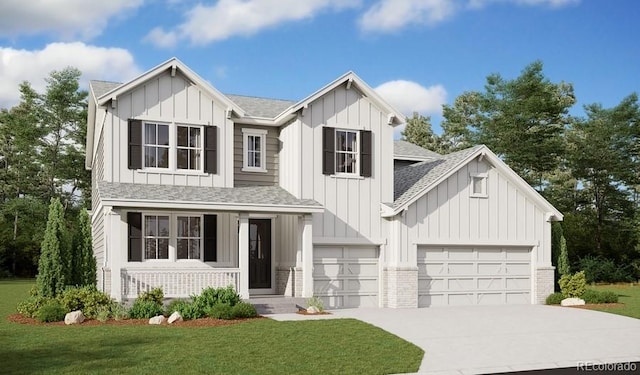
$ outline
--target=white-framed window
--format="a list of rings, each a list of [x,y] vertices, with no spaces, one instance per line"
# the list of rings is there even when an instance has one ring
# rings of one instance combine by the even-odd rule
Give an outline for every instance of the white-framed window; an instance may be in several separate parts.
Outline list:
[[[143,244],[144,248],[143,254],[145,260],[154,259],[169,259],[170,220],[168,215],[144,215],[143,226],[144,240]]]
[[[266,144],[267,130],[261,129],[254,129],[242,128],[243,138],[243,171],[256,172],[266,172]]]
[[[358,131],[342,130],[336,128],[335,135],[335,172],[338,174],[350,174],[359,175],[359,167],[358,162],[359,158],[358,141]]]
[[[470,175],[471,179],[471,197],[479,197],[483,198],[488,196],[487,193],[487,173],[475,173]]]
[[[202,216],[195,216],[177,215],[177,231],[176,236],[177,240],[176,245],[177,255],[177,259],[194,259],[198,260],[202,259],[202,250],[203,246],[202,237]]]
[[[170,149],[169,128],[168,124],[145,122],[144,125],[144,155],[143,153],[144,160],[143,164],[145,168],[169,168],[169,153]]]
[[[198,170],[202,170],[202,127],[198,126],[182,125],[177,125],[177,162],[176,169]]]
[[[203,171],[203,143],[204,127],[200,125],[168,123],[164,123],[149,121],[143,121],[143,169],[159,169],[201,172]]]

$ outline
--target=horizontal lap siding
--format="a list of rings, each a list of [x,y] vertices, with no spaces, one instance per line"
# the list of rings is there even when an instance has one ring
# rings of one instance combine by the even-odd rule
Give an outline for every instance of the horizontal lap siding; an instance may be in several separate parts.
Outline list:
[[[421,244],[454,242],[479,243],[522,243],[540,244],[537,261],[545,262],[545,236],[544,225],[549,225],[545,220],[545,213],[529,198],[505,177],[485,162],[481,162],[476,159],[441,183],[411,205],[402,219],[406,225],[403,230],[409,244]],[[470,198],[471,179],[470,174],[488,172],[487,185],[488,198]],[[403,245],[402,256],[405,260],[411,255],[409,245]]]
[[[108,119],[112,126],[104,130],[111,131],[110,137],[113,141],[106,146],[111,148],[108,153],[111,157],[109,163],[110,169],[106,180],[115,182],[216,187],[231,187],[233,183],[232,165],[230,148],[233,142],[232,123],[226,119],[226,108],[220,103],[216,102],[196,86],[190,83],[179,73],[174,77],[167,73],[149,81],[133,90],[120,96],[117,101],[116,108],[108,108],[110,114]],[[151,172],[128,169],[128,151],[127,122],[128,118],[136,118],[189,124],[191,122],[197,125],[207,124],[218,127],[218,174],[195,173],[190,175],[179,171],[167,171]]]
[[[277,129],[273,128],[263,127],[248,125],[236,124],[234,131],[234,150],[233,154],[234,160],[234,186],[253,186],[257,185],[264,186],[272,186],[278,184],[279,170],[279,143]],[[265,159],[267,172],[246,172],[242,171],[244,159],[243,150],[243,135],[242,128],[251,129],[267,130],[266,147],[266,152]]]
[[[100,290],[104,290],[103,288],[104,284],[102,268],[104,267],[106,253],[105,255],[104,226],[104,216],[102,210],[93,212],[95,219],[92,226],[92,245],[94,254],[96,258],[97,270],[97,285]]]

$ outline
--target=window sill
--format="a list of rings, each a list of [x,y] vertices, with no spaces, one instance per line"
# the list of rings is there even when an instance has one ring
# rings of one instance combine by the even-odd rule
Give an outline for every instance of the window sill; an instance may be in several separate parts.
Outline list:
[[[334,175],[330,175],[329,177],[337,179],[348,179],[359,180],[363,180],[366,178],[364,177],[359,175],[353,174],[332,174]]]
[[[183,170],[160,169],[158,168],[155,169],[151,168],[145,169],[139,169],[135,171],[145,174],[171,174],[175,175],[194,176],[198,176],[203,177],[210,176],[210,174],[201,171]]]
[[[484,194],[472,194],[471,193],[470,198],[482,198],[480,199],[484,198],[484,199],[488,198],[488,195]]]
[[[246,167],[244,167],[240,170],[243,172],[258,173],[265,173],[269,172],[265,169],[257,168]]]

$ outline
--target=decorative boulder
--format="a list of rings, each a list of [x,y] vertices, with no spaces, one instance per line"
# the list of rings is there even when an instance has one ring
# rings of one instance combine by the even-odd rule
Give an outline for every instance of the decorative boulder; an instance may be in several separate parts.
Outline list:
[[[318,308],[315,306],[311,306],[306,309],[307,313],[312,314],[316,314],[320,312]]]
[[[561,301],[561,305],[564,306],[574,306],[585,305],[585,301],[583,299],[577,298],[566,298]]]
[[[166,319],[163,315],[159,315],[154,317],[149,320],[149,324],[156,325],[160,325],[164,323]]]
[[[179,322],[183,321],[183,317],[181,315],[178,311],[176,311],[172,313],[168,319],[168,324],[171,324],[175,322]]]
[[[83,315],[82,311],[78,310],[66,314],[65,317],[64,321],[66,325],[77,324],[78,324],[82,323],[85,319],[84,315]]]

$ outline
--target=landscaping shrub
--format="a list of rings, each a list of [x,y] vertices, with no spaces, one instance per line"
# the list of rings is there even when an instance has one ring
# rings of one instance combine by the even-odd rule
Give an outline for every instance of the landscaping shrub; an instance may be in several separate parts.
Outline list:
[[[586,288],[586,284],[585,273],[581,271],[571,275],[564,275],[560,278],[559,282],[562,294],[566,298],[580,298],[583,294]]]
[[[116,320],[124,320],[128,318],[129,316],[127,309],[121,304],[114,301],[113,302],[111,306],[111,313],[112,317]]]
[[[107,321],[111,316],[111,310],[109,306],[100,306],[97,311],[97,314],[96,319],[103,323]]]
[[[609,291],[601,291],[590,289],[586,289],[581,298],[588,304],[618,303],[618,295],[613,292]]]
[[[34,295],[19,303],[17,307],[17,311],[21,314],[26,317],[32,318],[36,318],[37,313],[41,307],[53,300],[54,299],[49,297],[45,297]]]
[[[110,308],[112,304],[111,298],[107,295],[91,286],[87,286],[83,287],[68,287],[58,298],[63,307],[68,311],[82,310],[84,316],[90,319],[96,319],[99,308]]]
[[[195,317],[193,319],[201,318],[208,315],[206,311],[210,310],[213,306],[220,304],[224,304],[231,307],[240,302],[240,296],[237,294],[232,286],[230,286],[223,288],[211,288],[211,287],[203,289],[200,295],[196,295],[192,296],[191,314]]]
[[[174,312],[179,312],[182,316],[182,311],[185,310],[187,304],[191,303],[190,302],[182,299],[174,299],[176,300],[171,300],[165,309],[165,311],[166,315],[170,315]]]
[[[548,305],[556,305],[560,304],[563,299],[565,298],[562,293],[558,292],[557,292],[549,295],[546,299],[545,303]]]
[[[234,318],[232,307],[230,305],[222,303],[218,303],[206,309],[205,313],[209,317],[217,319],[230,320]]]
[[[37,312],[35,317],[38,321],[43,322],[52,322],[63,321],[67,312],[67,311],[58,300],[52,299],[39,308]]]
[[[138,296],[138,300],[143,301],[148,301],[153,302],[162,306],[164,301],[164,294],[162,288],[155,288],[148,291],[143,292]]]
[[[307,301],[307,306],[310,307],[314,306],[315,307],[321,312],[324,311],[324,305],[323,301],[319,297],[315,296],[310,298]]]
[[[257,312],[255,308],[252,304],[245,302],[240,302],[232,307],[232,316],[235,318],[252,318],[257,316]]]
[[[129,316],[133,319],[148,319],[163,314],[163,309],[161,305],[153,301],[147,300],[141,300],[139,297],[134,303],[129,311]]]

